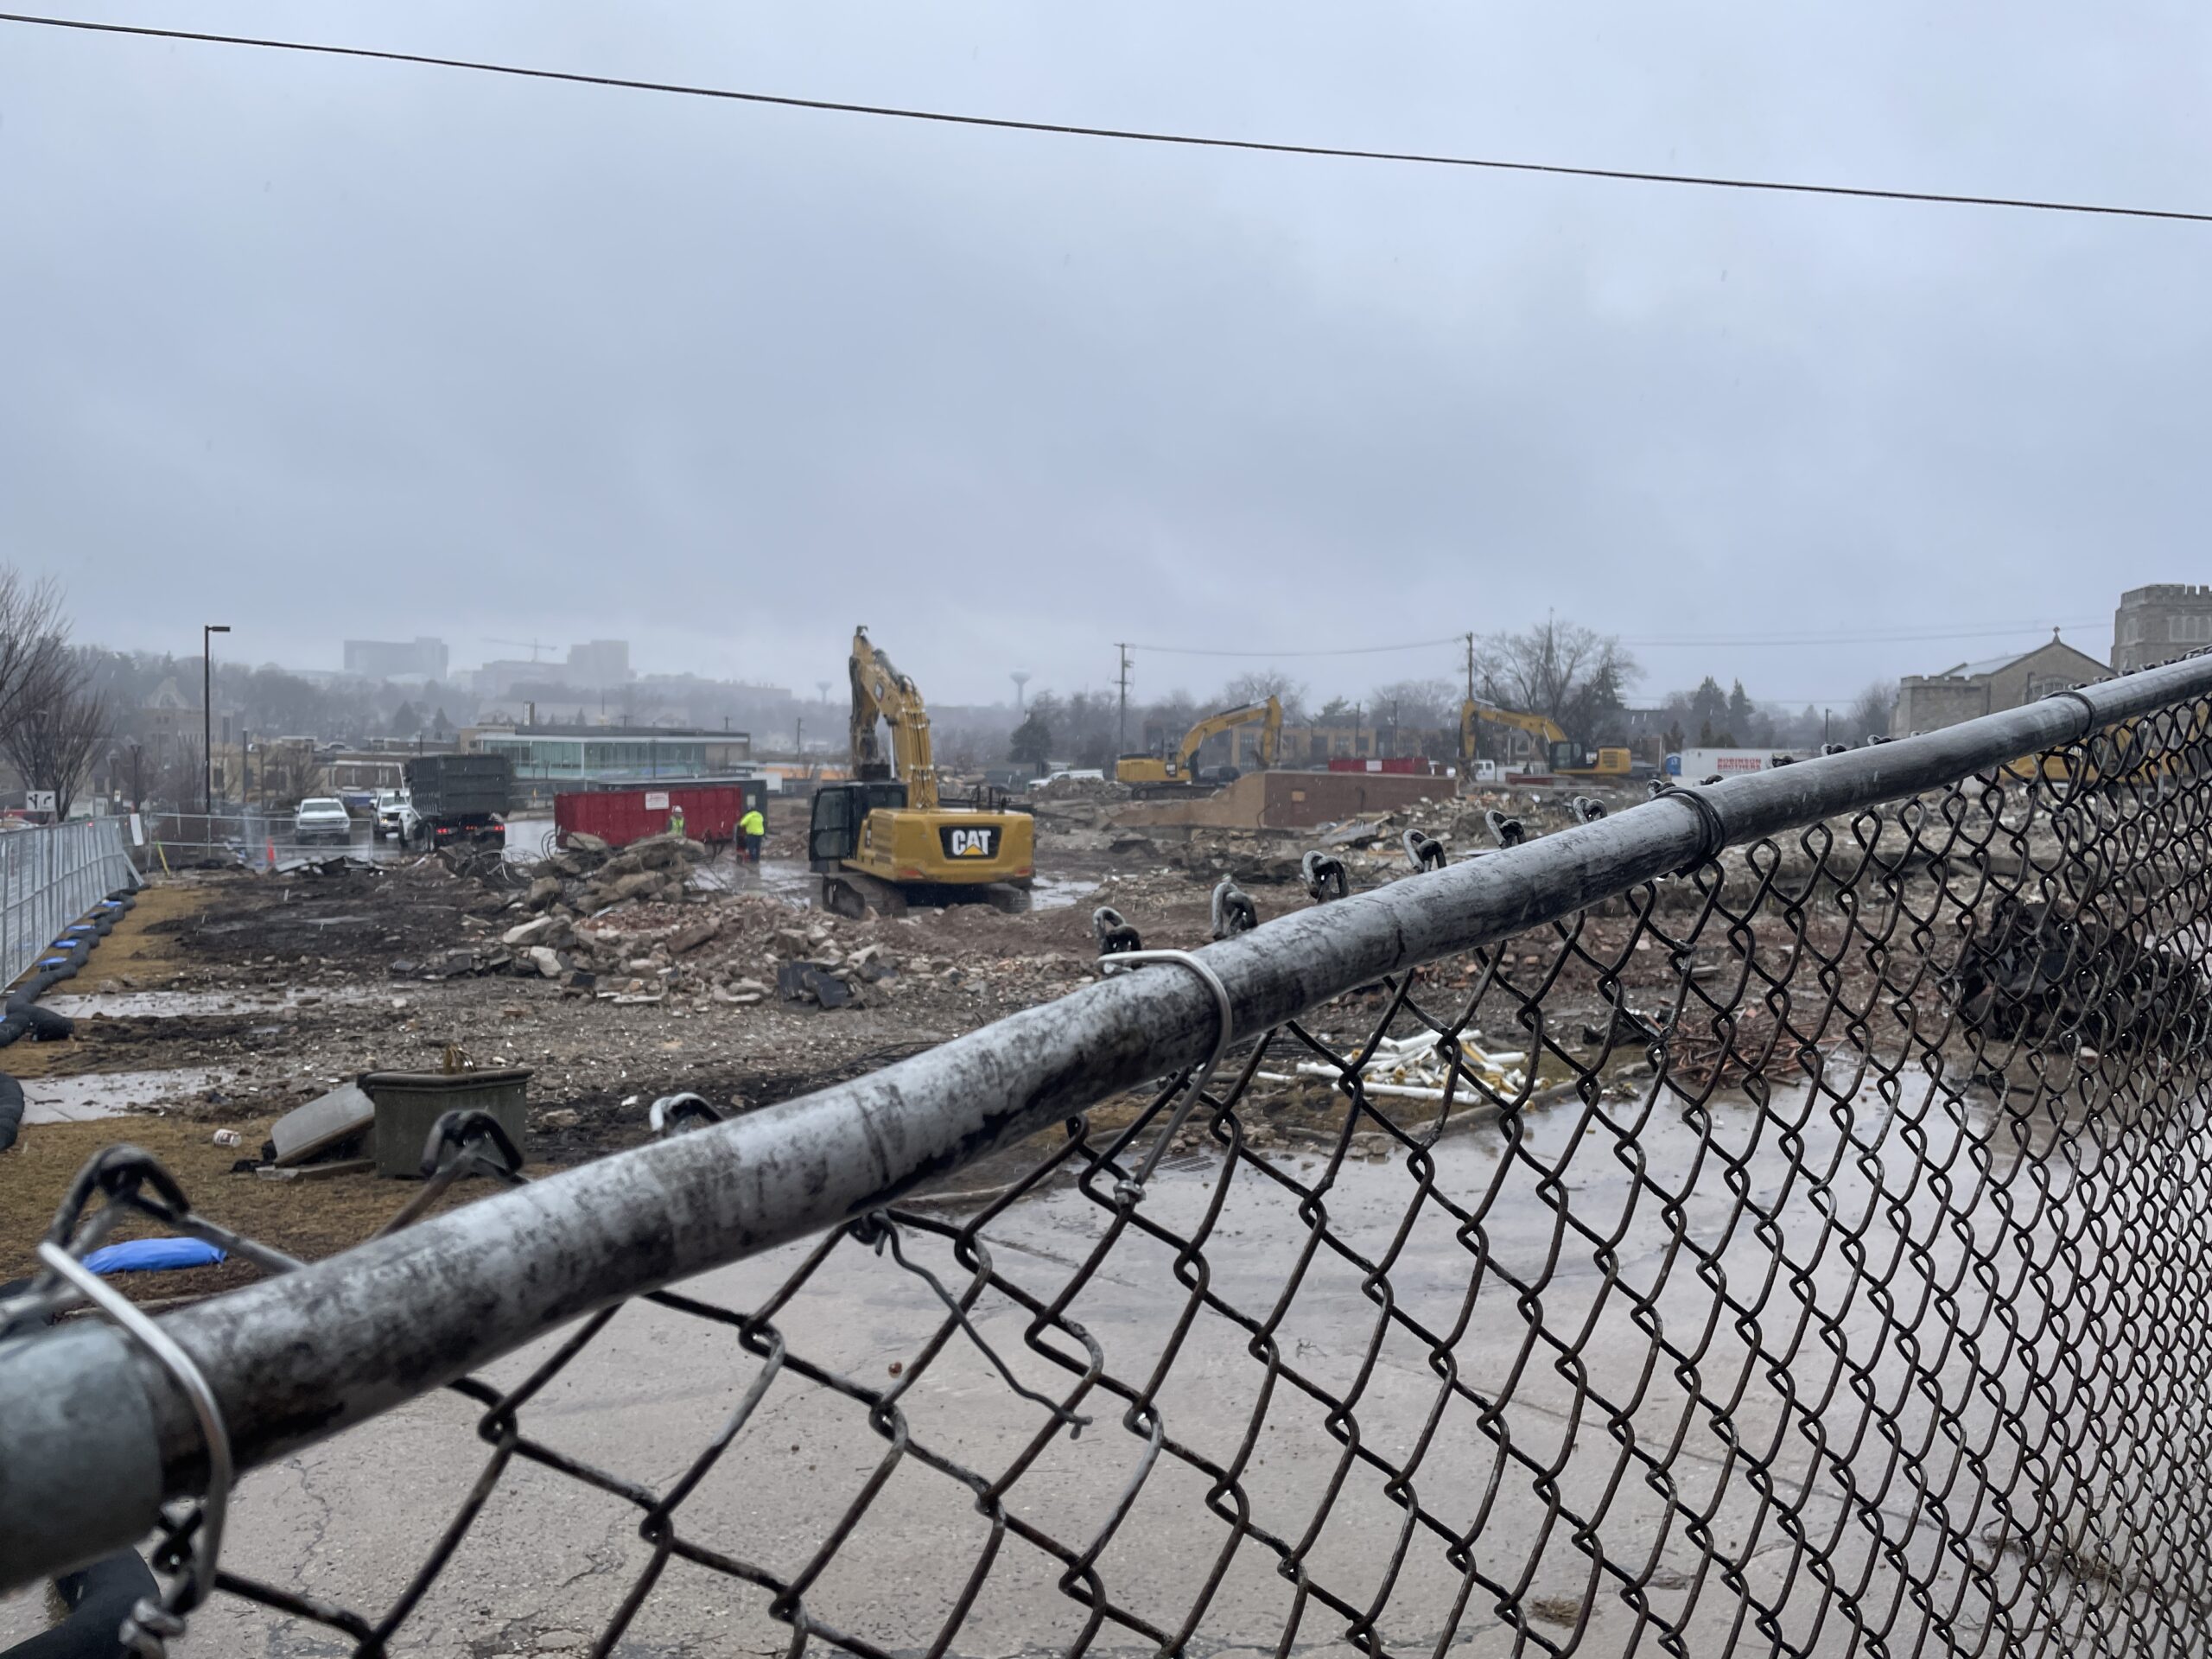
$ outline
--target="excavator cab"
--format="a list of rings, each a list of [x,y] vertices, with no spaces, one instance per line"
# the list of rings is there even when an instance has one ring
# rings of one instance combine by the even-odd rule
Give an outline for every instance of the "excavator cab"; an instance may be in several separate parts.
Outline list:
[[[859,851],[862,832],[869,813],[880,808],[903,809],[908,804],[906,785],[895,780],[873,779],[823,785],[814,796],[810,822],[809,850],[810,868],[817,872],[834,871]]]

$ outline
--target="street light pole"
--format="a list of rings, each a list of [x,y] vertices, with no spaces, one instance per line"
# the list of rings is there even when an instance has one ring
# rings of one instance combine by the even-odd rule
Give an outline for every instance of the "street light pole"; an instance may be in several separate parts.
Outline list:
[[[203,625],[203,814],[208,821],[208,838],[212,842],[212,669],[211,637],[213,632],[227,632],[231,631],[229,625]]]

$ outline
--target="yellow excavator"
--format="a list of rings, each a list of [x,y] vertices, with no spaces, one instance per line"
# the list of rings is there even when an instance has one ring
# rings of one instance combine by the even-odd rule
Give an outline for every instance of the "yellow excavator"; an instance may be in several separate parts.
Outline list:
[[[1265,701],[1213,715],[1195,723],[1181,740],[1174,754],[1166,758],[1145,753],[1118,757],[1114,772],[1116,780],[1136,785],[1185,787],[1197,782],[1195,760],[1206,741],[1214,736],[1257,721],[1262,725],[1257,753],[1262,769],[1272,768],[1278,760],[1284,716],[1280,697],[1272,695]]]
[[[863,626],[855,632],[849,664],[851,691],[850,751],[855,780],[821,786],[814,798],[809,832],[809,865],[820,877],[823,907],[857,919],[871,906],[887,917],[903,914],[909,906],[982,902],[1006,911],[1026,911],[1033,875],[1033,818],[982,799],[964,806],[944,804],[931,753],[928,715],[918,687],[871,644]],[[879,719],[890,728],[891,754],[887,760],[876,734]]]
[[[1462,788],[1472,778],[1477,722],[1480,721],[1522,731],[1539,739],[1544,748],[1543,769],[1551,775],[1583,780],[1628,782],[1632,775],[1632,754],[1627,747],[1601,747],[1592,751],[1571,740],[1555,722],[1545,715],[1519,712],[1471,698],[1462,702],[1459,749]]]

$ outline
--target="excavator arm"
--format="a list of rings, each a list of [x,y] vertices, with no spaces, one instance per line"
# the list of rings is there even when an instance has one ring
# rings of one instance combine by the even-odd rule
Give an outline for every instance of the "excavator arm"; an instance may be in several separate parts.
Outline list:
[[[1260,749],[1263,766],[1273,766],[1279,748],[1283,716],[1280,697],[1270,696],[1266,702],[1225,711],[1200,721],[1191,728],[1181,741],[1175,761],[1175,771],[1185,777],[1191,775],[1193,762],[1207,741],[1217,734],[1255,721],[1264,721]]]
[[[909,806],[920,810],[934,810],[940,804],[937,773],[933,765],[928,717],[922,696],[912,681],[897,671],[887,655],[873,646],[863,626],[855,629],[849,664],[851,688],[850,753],[856,777],[890,775],[906,784]],[[879,718],[891,729],[892,760],[887,767],[875,732]]]
[[[1535,736],[1548,744],[1568,741],[1567,733],[1548,716],[1511,710],[1470,698],[1462,704],[1461,738],[1463,753],[1471,756],[1475,723],[1480,721],[1518,729]]]

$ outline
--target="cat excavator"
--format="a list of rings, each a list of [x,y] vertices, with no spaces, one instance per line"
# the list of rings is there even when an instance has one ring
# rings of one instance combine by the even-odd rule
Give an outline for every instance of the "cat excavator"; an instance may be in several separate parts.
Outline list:
[[[1279,697],[1272,695],[1263,702],[1224,711],[1198,721],[1184,736],[1173,757],[1142,753],[1118,756],[1114,772],[1116,780],[1139,786],[1184,788],[1196,782],[1196,759],[1206,741],[1216,735],[1255,722],[1262,724],[1257,753],[1262,769],[1273,768],[1279,756],[1284,712]]]
[[[1546,715],[1517,712],[1469,697],[1462,704],[1459,738],[1460,779],[1464,789],[1473,772],[1476,726],[1479,721],[1524,732],[1540,740],[1543,751],[1543,770],[1554,776],[1584,780],[1628,782],[1633,772],[1632,753],[1627,747],[1603,747],[1592,751],[1574,741],[1553,721]]]
[[[822,785],[814,798],[809,832],[809,867],[820,876],[822,906],[835,913],[859,918],[871,907],[887,916],[902,915],[910,906],[982,902],[1007,911],[1027,911],[1033,874],[1033,818],[981,798],[968,804],[948,804],[941,799],[939,775],[932,760],[928,717],[919,690],[870,641],[863,626],[855,629],[849,666],[851,691],[850,742],[853,781]],[[889,729],[891,752],[887,759],[877,733],[879,720]]]

